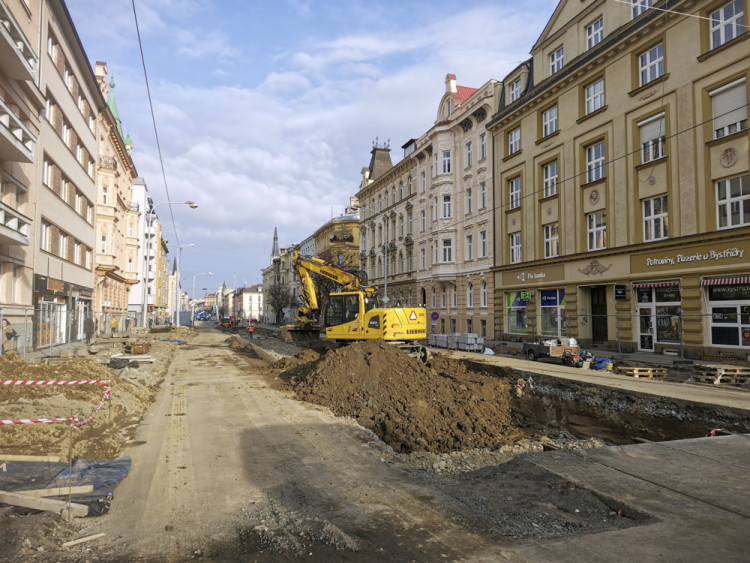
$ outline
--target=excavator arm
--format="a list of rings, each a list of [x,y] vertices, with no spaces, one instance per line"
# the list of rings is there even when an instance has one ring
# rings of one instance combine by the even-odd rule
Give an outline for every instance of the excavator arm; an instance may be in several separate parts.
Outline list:
[[[314,282],[311,274],[315,273],[333,281],[342,286],[345,291],[359,291],[367,289],[362,287],[359,275],[332,264],[320,258],[305,256],[294,250],[292,254],[292,263],[299,275],[303,302],[299,309],[298,320],[305,323],[316,323],[319,309]]]

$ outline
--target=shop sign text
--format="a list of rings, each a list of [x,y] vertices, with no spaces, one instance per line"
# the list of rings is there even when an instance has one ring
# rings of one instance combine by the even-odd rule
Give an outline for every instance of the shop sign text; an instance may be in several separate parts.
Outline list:
[[[708,261],[719,261],[734,258],[743,258],[744,250],[735,247],[726,249],[722,251],[711,250],[705,253],[679,254],[673,257],[651,258],[646,258],[646,266],[674,265],[684,263]]]

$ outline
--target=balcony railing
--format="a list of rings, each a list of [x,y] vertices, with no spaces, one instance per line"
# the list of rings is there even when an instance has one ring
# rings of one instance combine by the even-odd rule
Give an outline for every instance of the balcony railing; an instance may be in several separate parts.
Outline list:
[[[115,157],[100,155],[100,168],[108,169],[109,170],[116,171],[118,167],[118,163]]]
[[[5,74],[9,77],[16,80],[33,80],[38,62],[38,58],[5,2],[0,2],[0,62],[0,66]]]
[[[0,203],[0,244],[7,245],[15,245],[28,246],[31,229],[31,219],[16,211],[4,204]]]
[[[8,161],[32,163],[33,161],[36,138],[23,123],[16,113],[12,111],[4,101],[0,100],[0,160],[4,160]]]

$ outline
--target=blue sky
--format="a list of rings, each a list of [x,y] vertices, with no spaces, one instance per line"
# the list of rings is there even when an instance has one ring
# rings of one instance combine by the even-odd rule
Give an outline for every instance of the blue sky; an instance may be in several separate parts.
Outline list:
[[[177,235],[164,205],[157,209],[173,256],[176,242],[196,245],[181,252],[182,287],[190,292],[195,273],[213,271],[214,277],[201,276],[197,289],[260,283],[262,269],[269,265],[274,226],[278,228],[281,247],[300,242],[333,216],[340,215],[358,188],[374,139],[390,140],[394,164],[401,158],[401,145],[433,126],[447,73],[456,74],[458,85],[478,88],[491,79],[501,79],[525,58],[557,5],[557,0],[495,1],[350,0],[134,0],[164,165],[164,177],[159,162],[131,0],[67,0],[67,5],[90,62],[105,61],[115,82],[115,95],[123,127],[134,142],[133,159],[155,202],[196,200],[200,207],[194,211],[183,205],[173,206]]]

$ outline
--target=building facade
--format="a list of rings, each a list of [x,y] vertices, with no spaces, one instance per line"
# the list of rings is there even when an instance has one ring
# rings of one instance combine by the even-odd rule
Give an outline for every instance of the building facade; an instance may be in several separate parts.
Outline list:
[[[576,337],[582,344],[602,344],[614,349],[680,353],[693,357],[721,351],[746,357],[750,347],[750,187],[747,120],[747,83],[750,66],[747,27],[747,1],[616,2],[567,0],[559,4],[527,60],[505,78],[498,109],[487,126],[495,148],[495,277],[496,331],[506,338],[526,338],[532,335]]]
[[[479,88],[457,86],[455,74],[448,74],[445,80],[445,91],[438,105],[434,126],[420,137],[403,144],[403,160],[391,166],[390,147],[376,143],[373,148],[370,166],[363,169],[363,178],[357,198],[361,206],[360,255],[362,269],[368,273],[371,285],[381,286],[389,303],[404,306],[425,306],[432,321],[430,333],[470,332],[488,339],[494,339],[494,277],[491,273],[494,255],[491,243],[493,230],[493,165],[486,124],[495,107],[497,81],[490,80]]]

